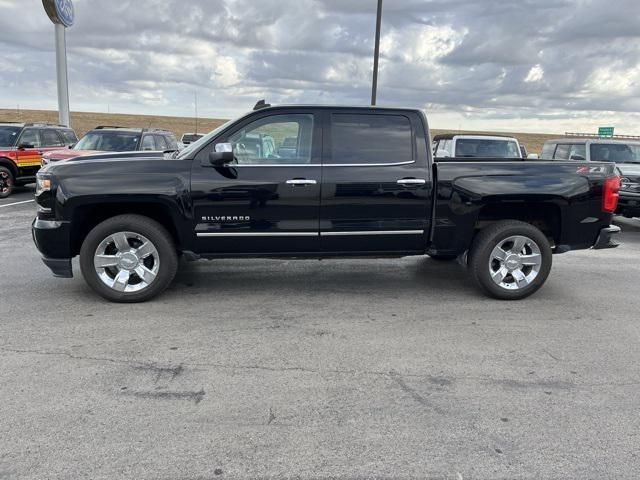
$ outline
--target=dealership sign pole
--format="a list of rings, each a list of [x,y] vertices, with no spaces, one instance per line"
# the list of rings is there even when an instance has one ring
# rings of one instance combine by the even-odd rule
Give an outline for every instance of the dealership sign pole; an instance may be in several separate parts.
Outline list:
[[[66,28],[70,27],[74,24],[75,14],[74,8],[72,0],[43,0],[44,9],[55,26],[56,60],[58,98],[59,123],[66,126],[70,126],[70,117],[66,50]]]

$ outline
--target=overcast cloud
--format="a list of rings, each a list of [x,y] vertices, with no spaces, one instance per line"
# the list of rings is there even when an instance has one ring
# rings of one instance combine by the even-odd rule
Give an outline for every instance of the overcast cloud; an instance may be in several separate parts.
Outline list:
[[[178,115],[192,115],[196,90],[201,116],[228,117],[244,112],[262,97],[273,103],[336,103],[365,104],[369,102],[376,0],[75,0],[76,25],[67,31],[71,110]],[[433,127],[448,128],[544,131],[593,130],[599,125],[615,125],[619,133],[640,133],[640,0],[384,0],[378,103],[426,108]],[[53,30],[39,0],[0,0],[0,108],[57,108]]]

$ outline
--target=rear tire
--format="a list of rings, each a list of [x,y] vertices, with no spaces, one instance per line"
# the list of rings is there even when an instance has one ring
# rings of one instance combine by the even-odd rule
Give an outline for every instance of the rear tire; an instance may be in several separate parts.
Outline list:
[[[4,166],[0,166],[0,198],[6,198],[10,196],[13,192],[15,185],[15,181],[14,176],[10,169]]]
[[[473,279],[480,288],[490,296],[498,299],[511,300],[522,299],[536,292],[546,281],[552,265],[552,251],[546,236],[537,228],[521,221],[500,221],[485,228],[476,235],[469,251],[468,268]]]
[[[139,215],[128,214],[114,217],[103,222],[92,229],[83,242],[80,253],[80,264],[82,275],[89,286],[97,293],[106,299],[114,302],[127,303],[143,302],[151,299],[164,291],[172,281],[177,271],[178,259],[176,248],[172,237],[164,227],[152,219]]]

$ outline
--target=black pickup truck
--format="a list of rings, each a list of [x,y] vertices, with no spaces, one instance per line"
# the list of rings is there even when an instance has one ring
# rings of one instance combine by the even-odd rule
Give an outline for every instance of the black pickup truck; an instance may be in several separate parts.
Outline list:
[[[99,294],[112,301],[133,302],[148,300],[163,291],[175,276],[180,255],[187,259],[234,257],[287,257],[291,258],[429,256],[438,260],[462,259],[468,266],[471,276],[486,293],[499,299],[520,299],[541,288],[551,270],[552,254],[578,249],[615,247],[619,228],[610,225],[620,183],[611,163],[526,161],[522,159],[454,159],[433,163],[427,119],[420,110],[365,107],[297,106],[261,107],[216,129],[181,152],[146,158],[125,154],[80,157],[43,168],[38,175],[36,198],[39,208],[32,227],[34,240],[47,266],[59,277],[72,277],[72,258],[80,254],[80,267],[85,280]]]

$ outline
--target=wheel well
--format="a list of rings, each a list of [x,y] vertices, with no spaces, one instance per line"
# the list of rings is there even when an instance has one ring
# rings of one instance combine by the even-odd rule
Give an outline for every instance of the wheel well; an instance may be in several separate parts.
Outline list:
[[[552,244],[558,244],[560,240],[561,230],[561,219],[560,210],[557,205],[548,203],[526,204],[506,204],[492,204],[484,206],[480,211],[475,224],[475,230],[477,231],[492,223],[503,220],[519,220],[530,224],[541,230],[550,240]]]
[[[3,166],[8,168],[12,173],[14,177],[14,178],[18,176],[18,171],[17,167],[14,162],[10,159],[5,157],[0,157],[0,166]]]
[[[160,204],[150,203],[129,203],[117,204],[103,204],[78,207],[74,212],[74,221],[72,222],[71,241],[72,256],[79,254],[83,241],[91,230],[100,223],[112,217],[124,214],[136,214],[148,217],[156,221],[166,228],[171,235],[179,251],[181,249],[180,240],[172,217],[168,207]]]

